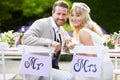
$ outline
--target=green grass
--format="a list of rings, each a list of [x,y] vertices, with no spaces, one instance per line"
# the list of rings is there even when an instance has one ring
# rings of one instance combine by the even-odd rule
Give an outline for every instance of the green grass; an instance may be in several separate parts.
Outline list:
[[[67,54],[63,54],[65,55],[61,55],[60,60],[61,61],[72,61],[72,59],[73,55]]]

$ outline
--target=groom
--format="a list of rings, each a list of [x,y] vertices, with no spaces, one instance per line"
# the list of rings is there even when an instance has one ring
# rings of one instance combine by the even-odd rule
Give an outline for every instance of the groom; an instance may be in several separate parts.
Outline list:
[[[57,1],[53,6],[52,12],[52,16],[49,16],[51,17],[36,20],[30,27],[26,33],[24,34],[23,39],[23,44],[28,45],[32,45],[43,46],[50,45],[54,47],[55,47],[55,49],[53,57],[53,68],[59,69],[58,62],[60,57],[61,49],[64,47],[62,46],[66,46],[65,44],[65,40],[68,39],[68,35],[65,30],[64,30],[62,26],[66,23],[67,18],[68,14],[68,4],[65,2],[61,1]]]
[[[52,71],[53,75],[52,73],[53,79],[51,80],[74,80],[72,74],[71,74],[68,72],[63,71],[59,70],[56,70],[59,69],[58,63],[60,56],[61,51],[63,47],[66,47],[65,42],[65,40],[69,38],[68,34],[66,32],[62,26],[64,25],[67,19],[68,13],[68,7],[69,7],[67,3],[63,1],[56,1],[53,6],[52,12],[52,16],[47,18],[39,19],[34,22],[26,32],[23,37],[23,43],[24,45],[45,46],[50,45],[54,47],[55,48],[52,60],[52,67],[56,69],[54,69],[52,70],[53,72]],[[35,78],[31,76],[28,75],[27,79],[32,80],[37,80],[41,79],[38,75],[37,78]],[[56,73],[59,73],[59,75],[56,75]],[[50,78],[46,79],[46,80],[50,80],[48,79]]]

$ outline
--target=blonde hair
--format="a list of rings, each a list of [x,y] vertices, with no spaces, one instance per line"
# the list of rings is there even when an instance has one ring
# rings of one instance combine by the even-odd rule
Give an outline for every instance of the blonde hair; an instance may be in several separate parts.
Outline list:
[[[74,25],[72,25],[70,20],[70,24],[72,28],[73,28],[75,32],[74,33],[73,35],[77,38],[79,30],[82,28],[85,27],[87,27],[91,30],[95,32],[99,35],[102,36],[103,35],[101,30],[99,26],[91,19],[90,14],[90,8],[84,3],[75,3],[77,2],[73,3],[72,7],[70,11],[70,13],[71,15],[74,10],[78,15],[82,15],[80,17],[82,20],[82,24],[84,25],[80,26],[78,26],[80,27],[76,29],[79,29],[76,31],[75,27],[72,26]]]

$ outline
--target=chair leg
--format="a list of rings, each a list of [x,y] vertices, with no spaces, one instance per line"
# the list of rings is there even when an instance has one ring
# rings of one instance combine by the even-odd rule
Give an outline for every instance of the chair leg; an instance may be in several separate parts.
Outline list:
[[[117,76],[119,75],[115,74],[115,80],[117,80]]]
[[[113,74],[113,80],[115,80],[115,74]]]

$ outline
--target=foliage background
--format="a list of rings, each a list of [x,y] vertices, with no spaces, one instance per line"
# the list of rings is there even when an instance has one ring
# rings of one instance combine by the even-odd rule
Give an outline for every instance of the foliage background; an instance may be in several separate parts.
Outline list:
[[[20,27],[24,25],[26,26],[32,24],[32,22],[36,20],[37,19],[50,16],[51,15],[52,5],[56,0],[0,0],[0,32],[8,31],[9,30],[13,30],[17,31]],[[119,15],[120,9],[120,5],[119,7],[120,0],[64,0],[66,1],[70,4],[70,8],[73,2],[85,2],[91,9],[91,15],[92,19],[96,22],[109,33],[109,34],[114,32],[120,30],[120,13]],[[66,26],[65,24],[65,29],[71,31],[72,31],[69,25],[68,26],[69,22],[68,20]]]

